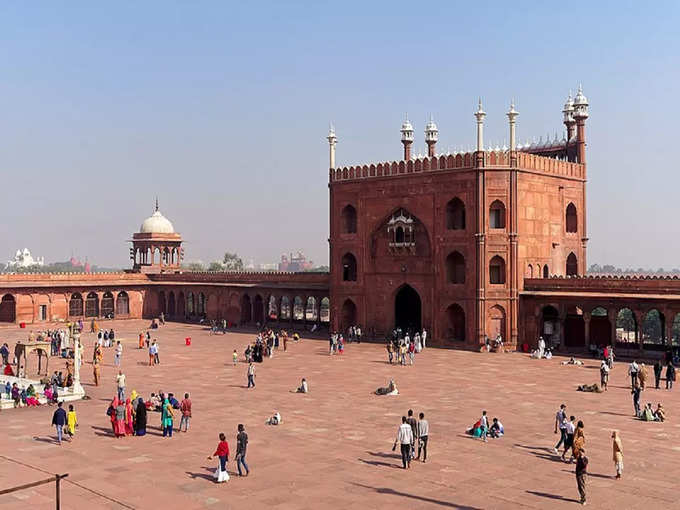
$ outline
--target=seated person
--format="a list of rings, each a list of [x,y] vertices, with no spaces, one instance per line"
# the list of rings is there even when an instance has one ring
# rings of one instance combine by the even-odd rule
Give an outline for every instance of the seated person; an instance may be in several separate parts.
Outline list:
[[[467,429],[466,429],[465,433],[472,436],[477,438],[481,437],[481,420],[478,420],[473,426]]]
[[[44,390],[44,394],[48,402],[52,401],[53,397],[53,391],[52,387],[49,383],[45,385]]]
[[[4,373],[5,376],[13,376],[15,375],[10,364],[5,364],[3,373]]]
[[[169,393],[168,396],[168,400],[173,409],[178,409],[180,408],[180,404],[178,400],[175,398],[173,393]]]
[[[574,356],[573,358],[572,356],[568,361],[564,361],[560,364],[565,365],[583,365],[583,362],[579,360],[575,360]]]
[[[498,419],[498,418],[493,417],[493,422],[489,430],[489,435],[493,438],[499,438],[503,436],[504,434],[504,428],[502,424]]]
[[[151,393],[151,395],[150,400],[146,403],[147,409],[152,409],[156,411],[160,411],[161,409],[161,404],[162,402],[160,396],[154,393]]]
[[[545,354],[544,357],[547,359],[551,359],[553,357],[552,353],[550,349],[548,349]]]
[[[292,390],[293,393],[308,393],[308,385],[305,378],[303,378],[301,382],[301,384],[296,390]]]
[[[647,403],[645,407],[640,416],[641,421],[656,421],[652,407],[652,403]]]
[[[266,421],[265,424],[270,425],[276,425],[281,424],[282,421],[280,413],[277,411],[275,411],[275,414]]]
[[[597,383],[589,385],[587,384],[583,384],[577,387],[577,391],[590,392],[594,392],[599,393],[602,391],[599,386]]]
[[[654,413],[656,420],[657,421],[661,421],[661,422],[665,421],[666,417],[665,409],[664,409],[662,404],[658,403],[657,409]]]
[[[387,387],[381,387],[376,390],[375,389],[375,394],[378,395],[398,395],[399,393],[395,383],[393,379],[391,379]]]

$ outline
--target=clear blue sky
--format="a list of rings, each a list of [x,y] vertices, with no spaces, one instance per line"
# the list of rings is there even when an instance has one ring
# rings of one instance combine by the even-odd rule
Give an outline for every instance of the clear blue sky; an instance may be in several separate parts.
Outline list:
[[[187,260],[211,261],[229,250],[260,262],[275,261],[281,252],[302,249],[317,263],[327,263],[328,212],[326,131],[332,119],[338,132],[338,164],[398,159],[401,151],[398,129],[406,111],[417,132],[416,147],[424,147],[422,129],[431,113],[440,127],[440,147],[473,145],[476,97],[482,95],[487,113],[487,139],[502,143],[507,131],[504,113],[512,96],[520,112],[518,131],[521,140],[562,130],[561,109],[568,91],[582,82],[590,103],[588,168],[589,263],[671,268],[680,266],[678,224],[680,81],[679,2],[562,2],[554,4],[534,2],[160,2],[5,2],[0,4],[0,163],[2,188],[0,199],[0,261],[24,245],[51,261],[67,259],[72,250],[100,265],[127,266],[129,236],[152,211],[154,196],[159,195],[161,208],[186,239]]]

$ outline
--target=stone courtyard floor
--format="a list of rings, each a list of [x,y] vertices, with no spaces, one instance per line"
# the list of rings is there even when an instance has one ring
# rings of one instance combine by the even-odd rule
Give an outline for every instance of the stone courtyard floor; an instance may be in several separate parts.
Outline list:
[[[257,365],[256,390],[245,390],[247,364],[231,365],[231,353],[236,347],[240,360],[247,341],[255,335],[241,332],[212,336],[198,325],[168,324],[153,335],[159,339],[161,366],[149,368],[147,350],[136,350],[137,334],[148,322],[119,320],[113,324],[124,344],[123,369],[127,376],[127,391],[134,389],[146,396],[159,389],[179,395],[191,392],[194,413],[189,433],[177,433],[170,439],[160,437],[159,413],[149,413],[149,434],[145,437],[112,438],[106,408],[116,389],[112,349],[104,350],[103,386],[93,387],[90,362],[94,335],[83,335],[86,348],[83,381],[91,400],[75,403],[80,425],[74,442],[55,446],[51,417],[54,406],[0,411],[0,454],[22,464],[0,458],[0,490],[42,479],[50,473],[70,473],[62,488],[62,509],[129,508],[323,509],[449,509],[575,508],[578,498],[572,464],[563,463],[552,453],[554,416],[560,403],[567,403],[569,413],[584,421],[589,459],[589,506],[600,509],[680,507],[677,490],[680,462],[680,392],[648,389],[642,394],[642,402],[663,402],[671,418],[666,423],[645,423],[633,419],[626,364],[617,364],[612,373],[609,392],[598,394],[576,392],[577,384],[599,382],[598,362],[588,359],[584,367],[559,365],[562,358],[539,361],[520,354],[487,354],[435,349],[424,350],[413,367],[389,366],[382,344],[348,345],[343,356],[328,357],[326,341],[305,339]],[[431,430],[428,463],[414,463],[411,470],[402,470],[399,453],[390,451],[401,417],[409,408],[426,414]],[[0,509],[54,509],[54,483],[0,496]],[[482,408],[501,419],[506,429],[506,437],[486,443],[465,436],[464,430],[479,418]],[[211,479],[217,462],[206,460],[216,446],[218,432],[226,432],[232,452],[228,466],[232,479],[218,486]],[[233,456],[237,423],[244,423],[250,439],[247,458],[252,475],[238,479]],[[613,428],[620,429],[625,453],[624,479],[614,480],[610,433]],[[401,395],[377,397],[371,392],[384,384],[393,376]],[[0,340],[12,342],[27,335],[26,330],[0,328]],[[305,376],[311,389],[307,395],[289,393]],[[276,410],[282,414],[283,424],[276,428],[263,423]],[[184,346],[186,336],[192,337],[192,346]]]

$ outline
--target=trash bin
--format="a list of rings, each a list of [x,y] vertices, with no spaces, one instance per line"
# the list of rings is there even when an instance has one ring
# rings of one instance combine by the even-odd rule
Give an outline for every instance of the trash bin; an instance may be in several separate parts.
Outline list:
[[[191,344],[191,337],[186,337],[185,340],[185,344],[186,346],[190,346]]]
[[[21,329],[25,329],[26,327],[26,323],[24,322],[20,322],[19,326],[20,326]]]

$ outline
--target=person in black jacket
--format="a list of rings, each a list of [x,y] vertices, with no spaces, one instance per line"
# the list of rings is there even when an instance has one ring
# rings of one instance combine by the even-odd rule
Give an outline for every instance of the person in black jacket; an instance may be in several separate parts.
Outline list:
[[[577,485],[580,497],[580,503],[585,506],[586,502],[586,479],[587,473],[588,459],[585,454],[585,449],[580,449],[577,453],[577,459],[575,473],[576,475]]]
[[[53,414],[52,425],[56,425],[57,435],[57,441],[60,446],[62,444],[63,428],[66,424],[67,420],[67,416],[66,411],[62,408],[63,402],[60,401],[57,408]]]
[[[662,368],[661,361],[659,360],[658,359],[654,365],[655,387],[657,389],[659,389],[660,381],[662,373]]]
[[[667,366],[666,373],[666,389],[668,390],[672,389],[673,383],[675,380],[676,375],[676,371],[674,366],[672,362],[669,362]]]

